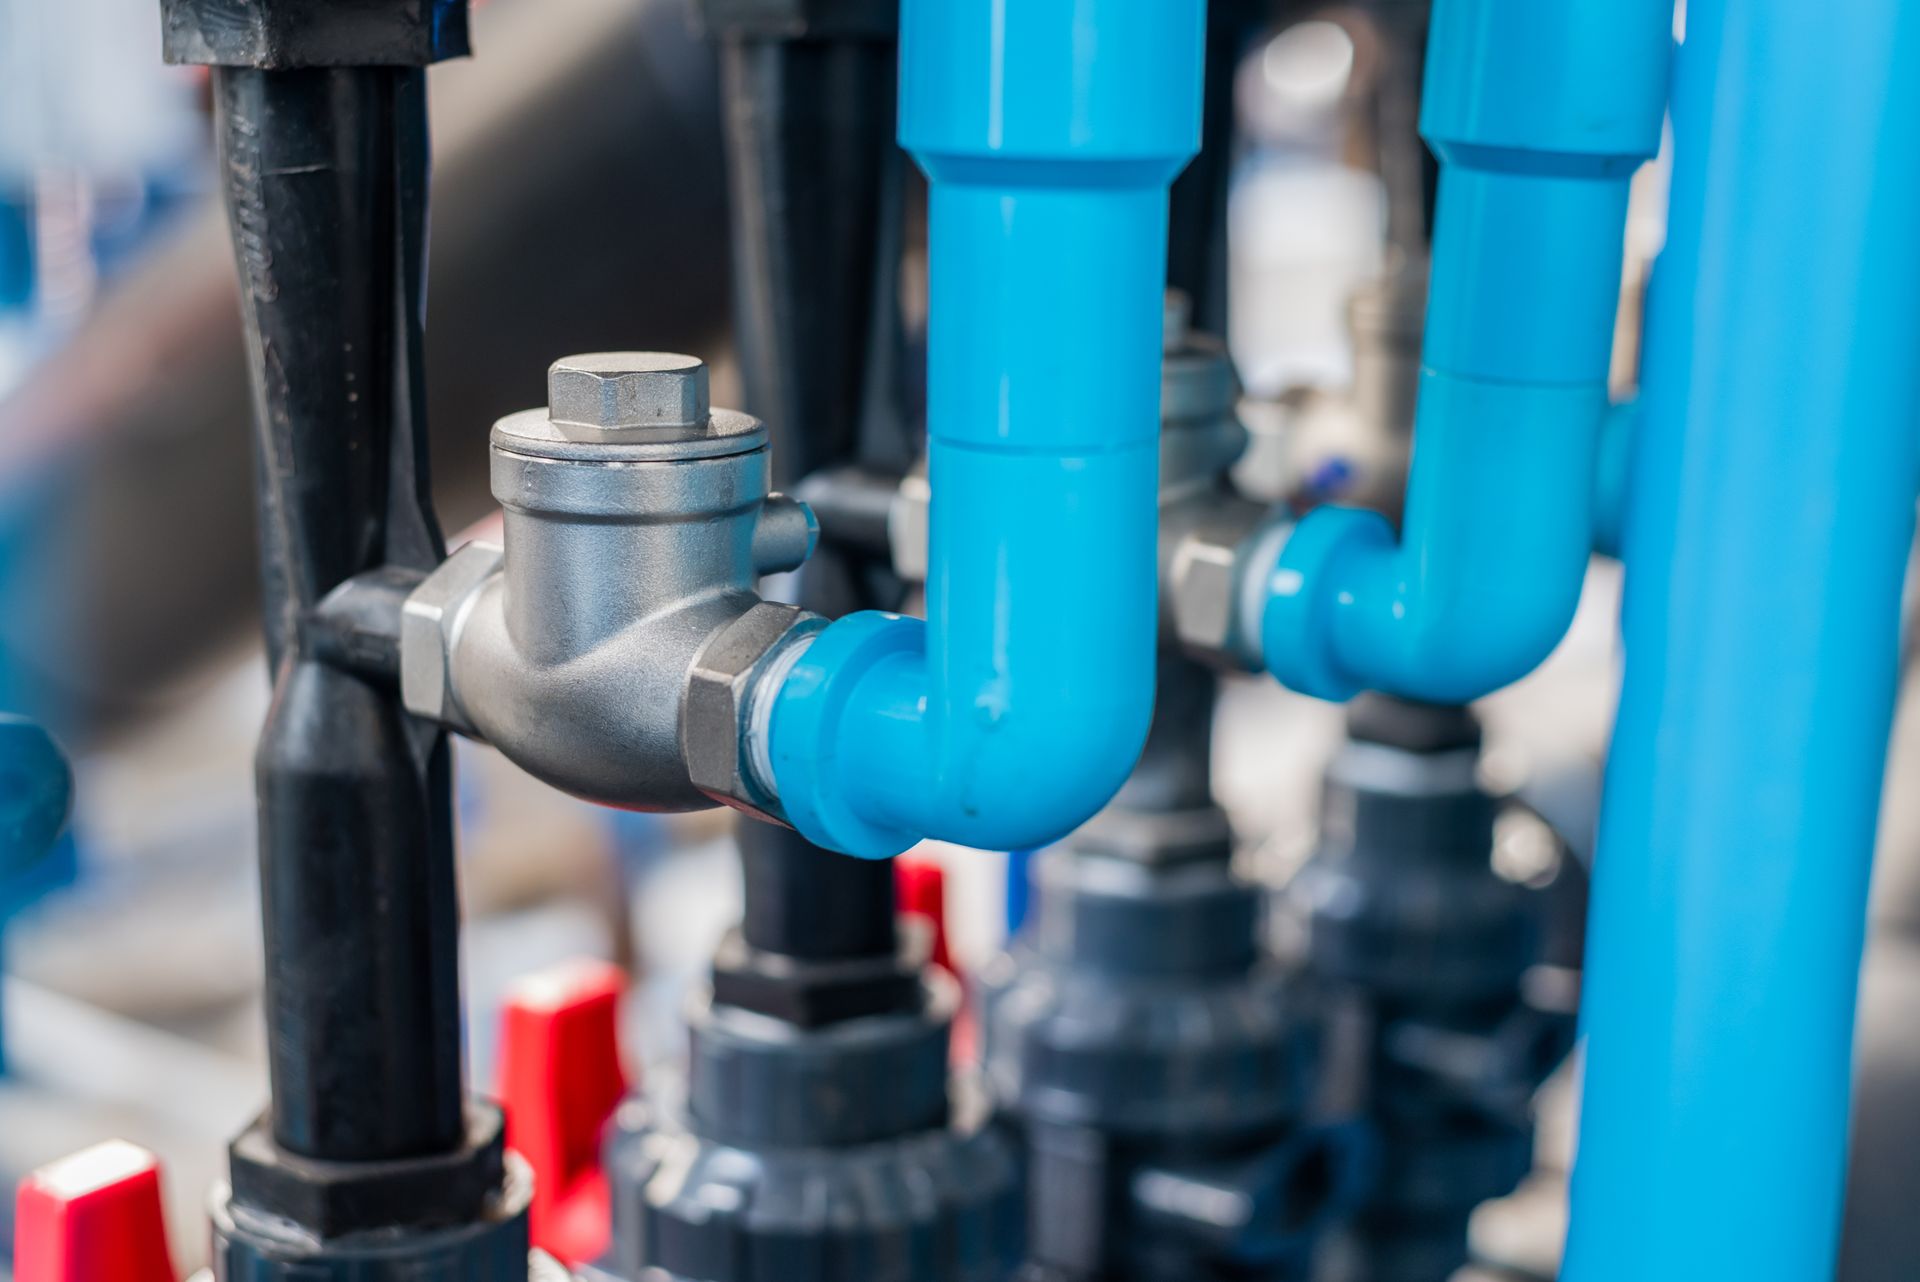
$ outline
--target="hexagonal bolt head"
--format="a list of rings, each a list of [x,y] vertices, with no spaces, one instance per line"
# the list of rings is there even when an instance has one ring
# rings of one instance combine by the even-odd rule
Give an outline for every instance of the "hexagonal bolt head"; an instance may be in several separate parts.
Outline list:
[[[470,735],[474,732],[459,706],[451,677],[451,659],[467,609],[482,587],[504,564],[504,550],[497,545],[472,541],[456,550],[408,596],[402,611],[400,646],[402,703],[409,712]]]
[[[1178,641],[1194,657],[1218,669],[1254,671],[1262,667],[1255,628],[1249,624],[1249,572],[1270,551],[1268,534],[1279,530],[1280,524],[1251,504],[1229,504],[1204,516],[1175,540],[1164,562],[1165,615]]]
[[[1238,590],[1237,548],[1196,535],[1183,540],[1174,553],[1168,587],[1169,603],[1176,632],[1183,644],[1209,658],[1231,654]]]
[[[747,727],[754,687],[768,662],[788,644],[825,626],[825,621],[794,606],[760,603],[714,634],[696,657],[690,671],[680,725],[681,750],[693,785],[715,800],[766,819],[779,821],[776,802],[756,785],[748,759]]]
[[[697,357],[668,353],[616,352],[570,356],[553,363],[548,373],[549,415],[555,423],[606,430],[703,427],[710,419],[709,372]]]

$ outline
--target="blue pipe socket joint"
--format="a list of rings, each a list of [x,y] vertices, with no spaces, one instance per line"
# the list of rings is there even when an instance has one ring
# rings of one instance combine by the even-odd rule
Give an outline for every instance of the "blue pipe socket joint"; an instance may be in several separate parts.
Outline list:
[[[1157,462],[1168,186],[1199,147],[1205,0],[906,0],[902,8],[900,138],[930,179],[929,469],[933,487],[925,622],[869,611],[830,624],[793,657],[768,708],[765,764],[785,817],[813,842],[860,856],[888,857],[929,836],[990,850],[1046,845],[1090,818],[1122,784],[1143,745],[1150,717],[1156,644]]]
[[[1433,7],[1421,131],[1443,163],[1410,487],[1402,531],[1364,510],[1328,507],[1306,514],[1277,551],[1249,564],[1265,580],[1249,595],[1247,630],[1270,672],[1296,690],[1340,700],[1368,687],[1431,702],[1458,703],[1484,695],[1527,674],[1549,654],[1570,624],[1595,536],[1597,483],[1630,180],[1659,146],[1671,49],[1672,0],[1436,0]]]

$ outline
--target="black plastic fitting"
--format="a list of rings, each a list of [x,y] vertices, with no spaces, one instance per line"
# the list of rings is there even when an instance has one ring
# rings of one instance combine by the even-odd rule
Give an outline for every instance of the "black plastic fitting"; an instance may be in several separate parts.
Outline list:
[[[406,599],[426,576],[422,570],[411,567],[388,565],[360,574],[339,585],[323,599],[306,621],[313,656],[328,666],[360,676],[390,691],[398,691],[400,664],[400,627]]]
[[[502,1114],[493,1105],[470,1104],[465,1142],[452,1151],[378,1161],[332,1161],[293,1154],[275,1143],[264,1118],[237,1137],[230,1149],[230,1184],[236,1201],[251,1210],[286,1219],[325,1240],[376,1230],[440,1228],[482,1219],[489,1203],[498,1196],[505,1179],[506,1155]]]
[[[743,931],[728,932],[717,949],[711,966],[714,1003],[776,1018],[801,1029],[820,1029],[846,1020],[916,1010],[921,1000],[921,973],[928,950],[908,933],[904,945],[889,952],[872,951],[838,957],[811,959],[785,952],[752,947]],[[885,920],[894,921],[889,906]]]

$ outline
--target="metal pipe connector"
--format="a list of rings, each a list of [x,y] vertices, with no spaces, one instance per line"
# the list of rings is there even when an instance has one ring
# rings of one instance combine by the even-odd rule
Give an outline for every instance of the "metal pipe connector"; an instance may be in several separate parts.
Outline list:
[[[608,353],[563,359],[549,372],[549,406],[502,418],[491,434],[493,492],[505,511],[504,547],[472,543],[448,559],[407,600],[401,640],[402,694],[408,710],[490,743],[530,773],[580,798],[632,810],[684,810],[719,801],[771,816],[773,799],[752,786],[739,739],[751,677],[784,647],[821,624],[803,611],[760,601],[757,578],[798,567],[812,551],[818,529],[804,503],[770,492],[766,427],[750,415],[709,406],[708,369],[697,358],[659,353]]]
[[[1260,532],[1291,519],[1288,513],[1242,497],[1230,484],[1229,473],[1248,445],[1248,433],[1237,413],[1241,384],[1221,340],[1187,328],[1184,306],[1169,301],[1161,374],[1160,496],[1161,641],[1174,641],[1193,658],[1216,669],[1258,671],[1262,665],[1255,629],[1247,626],[1244,583],[1250,550],[1264,546]]]

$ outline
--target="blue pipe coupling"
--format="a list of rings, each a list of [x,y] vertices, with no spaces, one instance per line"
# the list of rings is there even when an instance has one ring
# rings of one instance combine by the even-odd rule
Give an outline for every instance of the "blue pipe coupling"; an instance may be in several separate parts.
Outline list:
[[[885,858],[928,836],[992,850],[1047,845],[1092,816],[1120,787],[1142,746],[1150,718],[1157,625],[1157,462],[1168,186],[1199,145],[1205,0],[906,0],[902,9],[900,138],[930,179],[929,465],[932,493],[926,623],[870,611],[839,620],[810,642],[783,677],[767,718],[765,762],[786,817],[813,842],[858,855]]]

